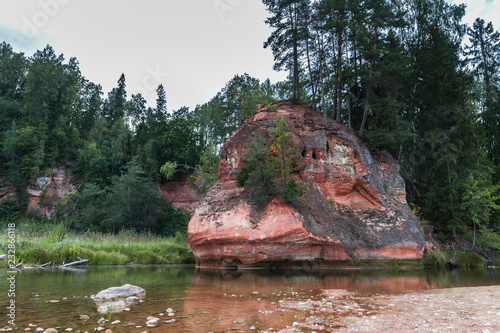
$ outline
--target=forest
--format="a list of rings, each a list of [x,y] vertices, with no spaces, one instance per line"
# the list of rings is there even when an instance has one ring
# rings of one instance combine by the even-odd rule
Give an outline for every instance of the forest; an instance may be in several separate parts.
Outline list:
[[[198,192],[203,192],[215,181],[219,149],[231,133],[244,121],[255,113],[258,104],[267,104],[286,99],[297,99],[352,129],[372,147],[388,151],[399,163],[406,183],[407,199],[424,224],[430,224],[443,240],[461,236],[479,245],[500,249],[500,146],[497,142],[500,123],[500,35],[491,24],[478,17],[471,27],[462,22],[466,7],[437,0],[263,0],[269,15],[265,23],[272,28],[272,33],[262,45],[274,55],[274,70],[286,70],[289,74],[287,80],[280,82],[261,81],[246,73],[236,75],[210,100],[191,109],[168,110],[167,94],[162,85],[158,86],[155,106],[150,106],[141,94],[128,95],[125,73],[119,77],[115,88],[105,94],[99,84],[91,82],[80,72],[78,58],[65,59],[49,45],[30,56],[17,52],[5,41],[0,46],[0,187],[12,184],[17,189],[18,197],[1,201],[0,208],[2,225],[25,218],[27,203],[26,187],[58,165],[68,165],[79,188],[71,199],[76,204],[63,206],[52,219],[63,222],[75,231],[117,232],[125,228],[168,236],[184,230],[189,219],[185,212],[175,210],[158,194],[158,185],[168,177],[168,163],[176,167],[176,172],[194,172],[191,182]]]

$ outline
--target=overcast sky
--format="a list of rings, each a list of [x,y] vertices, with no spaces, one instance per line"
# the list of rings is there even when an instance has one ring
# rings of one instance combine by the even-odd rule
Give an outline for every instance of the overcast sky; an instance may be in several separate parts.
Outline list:
[[[15,51],[21,51],[30,56],[37,50],[42,49],[48,44],[54,47],[57,54],[63,53],[66,58],[75,57],[79,60],[82,73],[90,81],[102,85],[105,95],[115,86],[121,73],[125,73],[128,96],[141,91],[151,105],[155,104],[157,86],[162,83],[166,89],[169,111],[176,110],[185,105],[191,108],[208,101],[236,74],[247,73],[262,80],[269,78],[274,82],[285,79],[286,73],[273,71],[272,51],[261,47],[272,31],[263,23],[268,14],[261,0],[50,0],[0,0],[0,41],[5,41],[12,45]],[[466,22],[472,22],[479,16],[493,23],[497,31],[500,25],[500,0],[448,0],[455,3],[467,3],[469,7]]]

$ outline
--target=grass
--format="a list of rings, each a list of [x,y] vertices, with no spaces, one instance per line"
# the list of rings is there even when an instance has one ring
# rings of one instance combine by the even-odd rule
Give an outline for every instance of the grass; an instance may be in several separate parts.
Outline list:
[[[477,253],[475,252],[465,251],[461,251],[456,253],[456,260],[457,264],[461,267],[472,268],[484,267],[484,261],[481,256]]]
[[[446,253],[440,250],[436,250],[434,251],[426,251],[423,256],[422,261],[423,265],[427,268],[445,268],[447,264],[448,260]]]
[[[187,241],[181,237],[171,238],[160,237],[152,234],[138,234],[132,231],[127,231],[116,234],[88,233],[82,234],[64,231],[59,226],[48,232],[40,233],[25,232],[21,230],[17,233],[16,250],[17,262],[22,262],[26,265],[39,265],[50,262],[57,265],[78,260],[77,257],[89,260],[88,265],[120,265],[132,263],[141,264],[171,264],[194,263],[194,257]],[[7,232],[2,232],[0,236],[0,254],[7,253]],[[3,260],[0,265],[7,267],[7,261]]]

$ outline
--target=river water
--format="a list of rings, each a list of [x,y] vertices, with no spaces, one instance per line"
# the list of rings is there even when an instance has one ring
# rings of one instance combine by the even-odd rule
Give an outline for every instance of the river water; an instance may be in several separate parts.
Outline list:
[[[74,332],[94,332],[99,326],[117,332],[254,332],[272,327],[276,330],[291,324],[298,314],[294,311],[282,312],[274,310],[278,301],[284,299],[318,299],[323,289],[339,289],[366,295],[409,292],[441,288],[500,284],[500,270],[457,270],[453,271],[340,269],[309,271],[296,270],[252,271],[202,270],[189,266],[127,266],[123,267],[90,267],[79,269],[22,269],[15,274],[15,298],[9,296],[8,291],[12,286],[7,279],[11,274],[6,270],[0,270],[0,331],[14,327],[19,331],[34,331],[38,328],[56,327],[60,333],[70,328]],[[106,288],[132,283],[147,290],[144,299],[130,306],[130,311],[112,314],[100,314],[91,296]],[[7,308],[11,299],[15,300],[15,326],[8,324]],[[146,327],[147,316],[161,317],[161,323],[154,327]],[[166,311],[169,307],[175,311],[171,318]],[[104,325],[96,322],[101,318],[108,320]],[[89,320],[80,320],[81,315],[89,315]],[[173,323],[164,323],[174,318]],[[119,319],[120,323],[111,324]]]

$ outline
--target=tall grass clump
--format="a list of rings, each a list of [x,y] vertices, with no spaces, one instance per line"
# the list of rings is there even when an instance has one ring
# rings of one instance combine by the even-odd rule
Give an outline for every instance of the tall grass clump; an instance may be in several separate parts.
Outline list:
[[[458,265],[458,266],[462,267],[471,268],[476,268],[483,267],[484,265],[484,261],[483,259],[478,253],[469,251],[465,251],[463,252],[457,252],[456,257],[456,261]]]
[[[30,230],[24,231],[20,228],[16,249],[17,262],[22,262],[26,265],[51,263],[57,265],[79,260],[77,258],[88,259],[88,265],[120,265],[132,263],[141,264],[173,264],[194,263],[194,258],[188,242],[178,236],[169,238],[147,233],[139,234],[134,231],[123,231],[117,234],[91,233],[80,234],[66,229],[64,225],[58,224],[49,228],[42,233],[34,233]],[[6,253],[7,238],[3,233],[0,237],[0,253]],[[0,265],[7,265],[4,260]]]
[[[426,251],[423,256],[422,259],[422,264],[427,268],[445,268],[447,263],[447,258],[445,252],[444,252],[440,250],[436,250],[432,251]]]

